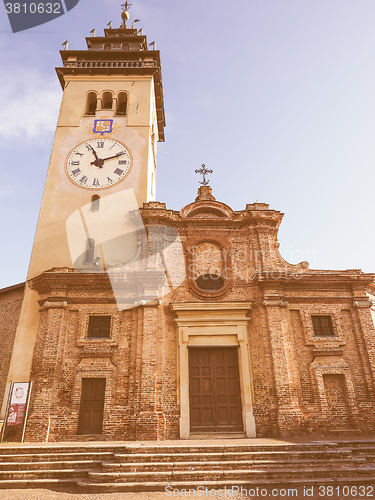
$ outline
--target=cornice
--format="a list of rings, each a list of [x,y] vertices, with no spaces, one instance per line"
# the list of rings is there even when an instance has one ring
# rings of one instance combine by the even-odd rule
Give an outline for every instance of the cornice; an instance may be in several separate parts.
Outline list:
[[[27,281],[30,288],[37,291],[41,294],[64,292],[73,290],[96,291],[100,290],[101,291],[112,292],[112,288],[110,280],[107,273],[81,272],[77,270],[68,268],[54,268],[43,273]]]
[[[24,288],[26,283],[24,282],[17,284],[0,289],[0,294],[9,292],[15,290],[19,289]]]
[[[234,301],[236,302],[231,302],[172,302],[170,306],[172,310],[177,312],[184,311],[236,311],[251,311],[253,302],[248,301],[244,302]]]
[[[307,271],[301,270],[299,273],[297,270],[293,276],[290,272],[289,267],[287,272],[283,277],[283,269],[272,269],[256,273],[253,280],[261,285],[271,283],[275,285],[281,283],[285,286],[289,284],[294,285],[308,284],[321,285],[347,284],[352,285],[358,283],[362,286],[366,286],[374,280],[375,274],[364,273],[361,271],[315,271],[311,270]]]

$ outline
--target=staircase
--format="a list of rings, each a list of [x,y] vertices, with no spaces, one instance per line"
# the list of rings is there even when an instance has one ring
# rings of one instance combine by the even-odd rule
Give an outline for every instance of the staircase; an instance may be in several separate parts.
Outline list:
[[[234,488],[264,488],[269,489],[287,487],[300,489],[328,485],[341,488],[351,486],[375,486],[375,439],[357,439],[352,440],[316,441],[302,443],[259,439],[193,441],[113,443],[37,444],[0,447],[0,488],[44,488],[60,486],[78,487],[81,492],[164,491],[166,487],[177,489],[194,489],[205,487],[209,489]]]
[[[59,486],[75,487],[78,480],[87,478],[90,471],[101,470],[102,464],[109,460],[113,460],[114,452],[126,452],[126,445],[118,446],[111,444],[103,444],[79,443],[71,445],[48,444],[48,445],[37,443],[36,444],[16,445],[12,446],[6,445],[0,446],[0,488],[45,488]]]

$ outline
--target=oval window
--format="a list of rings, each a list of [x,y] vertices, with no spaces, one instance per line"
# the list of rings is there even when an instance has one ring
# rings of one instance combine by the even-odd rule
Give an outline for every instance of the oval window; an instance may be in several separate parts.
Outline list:
[[[210,291],[214,291],[218,290],[224,286],[224,281],[222,277],[218,275],[210,274],[205,274],[200,276],[196,279],[196,283],[199,288],[203,290]]]

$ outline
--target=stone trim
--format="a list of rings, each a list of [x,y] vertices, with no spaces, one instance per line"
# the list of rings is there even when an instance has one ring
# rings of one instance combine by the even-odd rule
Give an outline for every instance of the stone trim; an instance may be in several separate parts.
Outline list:
[[[239,370],[244,431],[247,437],[256,437],[255,421],[253,414],[253,386],[247,330],[247,325],[250,319],[248,314],[252,307],[252,302],[212,302],[210,303],[171,303],[171,309],[177,313],[176,323],[178,328],[178,381],[180,412],[180,439],[188,439],[190,435],[189,375],[188,348],[192,346],[214,346],[218,347],[233,346],[239,346]]]
[[[45,301],[43,305],[43,309],[51,309],[55,308],[56,309],[60,309],[58,308],[64,309],[66,308],[68,304],[67,301],[57,301],[55,302]]]
[[[354,300],[353,302],[353,306],[359,308],[371,308],[373,305],[374,304],[367,299],[362,299],[364,300]]]
[[[288,307],[289,305],[289,303],[288,302],[281,299],[266,299],[261,303],[265,306],[268,307]]]

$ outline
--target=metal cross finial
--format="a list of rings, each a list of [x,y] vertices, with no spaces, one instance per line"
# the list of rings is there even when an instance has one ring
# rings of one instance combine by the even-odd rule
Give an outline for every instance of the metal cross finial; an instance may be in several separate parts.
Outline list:
[[[209,173],[213,173],[213,170],[207,169],[206,168],[205,164],[202,164],[200,169],[196,169],[195,172],[200,174],[203,176],[203,180],[198,182],[204,186],[208,185],[208,180],[206,180],[205,175]]]
[[[130,5],[127,1],[123,4],[121,4],[121,7],[124,9],[122,10],[127,10],[131,7],[131,3]]]

